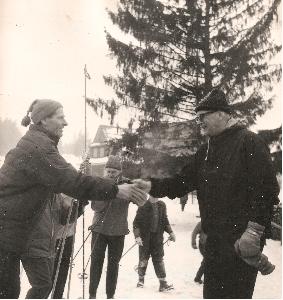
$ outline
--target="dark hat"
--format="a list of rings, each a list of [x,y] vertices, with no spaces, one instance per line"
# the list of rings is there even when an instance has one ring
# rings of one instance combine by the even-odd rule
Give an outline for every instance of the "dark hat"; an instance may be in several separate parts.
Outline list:
[[[210,92],[200,101],[195,110],[196,112],[203,111],[223,111],[230,114],[232,110],[231,111],[231,107],[228,103],[224,92],[218,89],[214,89]]]
[[[30,106],[25,117],[23,118],[22,123],[23,126],[28,126],[32,120],[34,124],[38,124],[39,122],[47,117],[52,115],[57,109],[62,107],[62,104],[56,101],[47,99],[41,99],[39,100],[35,100]],[[28,115],[30,114],[31,116]]]
[[[118,156],[110,155],[107,162],[105,166],[105,168],[110,168],[120,170],[122,170],[122,166],[120,158]]]

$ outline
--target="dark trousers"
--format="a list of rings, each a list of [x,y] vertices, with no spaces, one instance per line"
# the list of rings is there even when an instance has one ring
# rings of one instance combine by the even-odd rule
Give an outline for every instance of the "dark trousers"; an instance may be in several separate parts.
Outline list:
[[[29,282],[32,287],[27,293],[26,298],[32,299],[35,298],[39,299],[42,298],[47,298],[51,290],[52,286],[51,278],[52,274],[53,263],[53,259],[47,258],[38,258],[22,257],[17,254],[12,252],[8,252],[0,249],[0,298],[6,298],[15,299],[19,297],[20,291],[20,261],[22,261],[23,266],[27,275]]]
[[[27,257],[23,257],[21,260],[29,281],[31,287],[27,293],[26,298],[31,299],[41,299],[48,298],[52,288],[52,276],[54,260],[53,258],[39,257],[40,258]]]
[[[202,276],[204,275],[205,261],[204,259],[203,259],[199,268],[196,274],[195,279],[195,280],[199,280],[197,281],[201,280]]]
[[[203,243],[199,243],[199,250],[200,252],[203,257],[203,259],[199,268],[195,277],[195,279],[200,280],[201,280],[202,276],[204,275],[205,265],[205,258],[204,260],[205,252],[205,244]]]
[[[20,258],[16,253],[10,252],[0,249],[0,298],[3,299],[16,299],[19,297],[20,291]]]
[[[53,298],[56,299],[62,299],[69,270],[70,258],[71,258],[73,241],[73,236],[70,236],[66,238],[66,239],[63,252],[62,255],[61,262],[58,275]],[[53,273],[52,280],[52,286],[54,281],[58,264],[62,244],[60,239],[59,238],[56,242],[56,254]]]
[[[91,246],[92,252],[91,256],[90,277],[89,293],[91,297],[96,297],[96,293],[99,283],[101,276],[104,260],[106,248],[108,245],[108,260],[106,280],[106,293],[108,298],[113,298],[115,293],[118,277],[119,263],[123,252],[125,236],[112,236],[96,233],[92,233],[92,239]]]
[[[234,248],[234,240],[216,236],[208,236],[206,243],[204,275],[204,281],[203,298],[218,299],[230,298],[239,299],[247,299],[252,298],[257,275],[257,270],[247,264],[240,258],[236,254]]]
[[[158,236],[158,234],[152,233],[148,236],[148,237],[143,239],[144,244],[143,246],[139,246],[139,258],[138,273],[140,277],[144,277],[146,272],[147,267],[149,258],[151,256],[154,268],[156,275],[159,279],[164,278],[166,278],[166,274],[165,270],[164,259],[163,261],[164,254],[163,239]]]

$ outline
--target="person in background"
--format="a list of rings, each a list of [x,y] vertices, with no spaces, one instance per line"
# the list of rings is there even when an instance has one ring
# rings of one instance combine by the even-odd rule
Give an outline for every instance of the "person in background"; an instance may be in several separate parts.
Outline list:
[[[106,294],[108,299],[114,298],[117,284],[119,268],[119,263],[123,252],[125,236],[129,233],[127,217],[128,219],[128,209],[130,203],[118,198],[110,202],[93,201],[91,206],[94,211],[93,223],[90,228],[92,232],[91,253],[90,279],[89,288],[89,298],[92,299],[96,298],[97,290],[100,280],[105,256],[106,248],[108,248],[108,258],[106,278]],[[110,155],[104,169],[104,177],[113,179],[118,185],[131,182],[130,180],[122,176],[122,165],[119,157]]]
[[[71,201],[67,201],[59,194],[55,194],[53,198],[48,203],[45,209],[32,231],[27,242],[25,249],[21,256],[22,265],[25,271],[31,287],[27,293],[26,298],[31,299],[40,299],[47,298],[52,288],[52,276],[54,264],[55,253],[56,231],[57,224],[65,224],[67,220],[67,216],[71,205]],[[70,221],[70,222],[74,222],[74,212]]]
[[[174,285],[169,285],[166,280],[166,274],[164,260],[164,254],[163,235],[165,230],[169,235],[169,240],[176,241],[176,237],[171,227],[169,222],[165,203],[154,197],[150,197],[148,202],[142,207],[138,208],[133,224],[133,230],[136,242],[139,246],[139,258],[138,271],[139,279],[136,287],[144,287],[144,279],[146,272],[148,261],[151,255],[156,275],[159,280],[159,291],[162,292],[172,290]]]
[[[62,299],[64,292],[69,270],[73,247],[76,222],[75,218],[73,222],[69,222],[69,224],[65,224],[57,223],[55,227],[56,242],[55,247],[55,259],[52,278],[52,288],[54,284],[54,280],[56,280],[56,284],[54,288],[53,299]],[[91,166],[89,159],[88,155],[80,165],[79,172],[84,174],[89,175],[91,174],[90,170]],[[81,205],[77,206],[75,201],[74,204],[75,209],[78,208],[78,211],[73,213],[77,213],[77,218],[83,213],[85,206],[89,203],[87,201]],[[73,199],[66,195],[62,194],[58,198],[58,200],[61,200],[60,205],[68,202],[70,206]],[[64,234],[65,236],[65,241],[60,264],[57,277],[56,276],[60,255],[63,246]]]
[[[78,209],[77,218],[82,214],[84,207],[80,205],[77,209],[75,202],[74,205],[74,212],[73,209],[71,217],[75,218],[70,220],[69,224],[64,223],[60,222],[55,225],[55,236],[56,240],[55,247],[55,251],[54,264],[52,278],[52,287],[53,289],[54,280],[56,279],[56,284],[54,287],[53,299],[62,299],[63,297],[65,286],[67,279],[68,274],[70,265],[70,261],[73,247],[74,238],[76,222],[75,221],[76,214],[75,210]],[[72,199],[64,194],[62,194],[58,197],[60,202],[59,204],[67,203],[71,206]],[[65,236],[65,241],[58,273],[57,279],[55,278],[58,266],[60,254],[61,250],[63,246],[64,234]],[[67,219],[67,215],[68,211],[65,214],[65,220]]]

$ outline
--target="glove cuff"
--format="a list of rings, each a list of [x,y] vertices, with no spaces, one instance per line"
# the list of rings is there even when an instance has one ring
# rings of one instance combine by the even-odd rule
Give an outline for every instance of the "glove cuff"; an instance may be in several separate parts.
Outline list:
[[[250,234],[261,237],[263,234],[265,227],[257,223],[250,221],[249,221],[247,226],[247,230]]]

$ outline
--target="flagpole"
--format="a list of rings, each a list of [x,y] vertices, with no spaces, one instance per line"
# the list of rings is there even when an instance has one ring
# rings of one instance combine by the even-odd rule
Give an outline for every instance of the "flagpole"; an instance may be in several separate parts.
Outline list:
[[[86,100],[86,82],[87,78],[86,73],[86,66],[85,64],[84,73],[84,90],[85,88],[84,94],[85,114],[85,144],[84,151],[86,156],[87,150],[87,121]],[[85,266],[85,246],[83,242],[83,272],[82,273],[83,277],[82,279],[83,285],[83,297],[81,298],[85,299],[85,278],[84,274]],[[83,210],[83,241],[85,240],[85,215]]]
[[[87,80],[86,75],[86,73],[84,73],[85,87],[85,92],[84,94],[85,98],[84,96],[85,100],[85,155],[87,151],[87,114],[86,110],[87,106],[86,103],[87,105],[86,100],[86,78]],[[85,66],[85,71],[86,69],[86,64]]]

